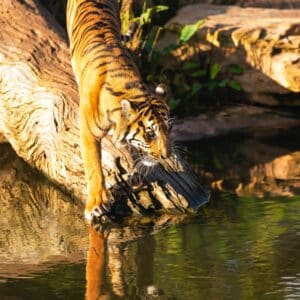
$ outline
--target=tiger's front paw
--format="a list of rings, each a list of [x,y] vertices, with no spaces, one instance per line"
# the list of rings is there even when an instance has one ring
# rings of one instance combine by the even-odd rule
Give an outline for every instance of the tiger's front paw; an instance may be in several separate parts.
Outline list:
[[[90,223],[97,221],[103,222],[107,222],[110,218],[109,215],[111,211],[111,203],[103,203],[99,205],[93,207],[92,210],[85,209],[85,219]]]
[[[98,191],[94,193],[90,193],[89,198],[86,204],[85,214],[85,218],[89,223],[94,222],[104,222],[108,219],[111,212],[111,208],[113,203],[113,200],[108,200],[107,196],[106,191],[99,191],[98,189]]]

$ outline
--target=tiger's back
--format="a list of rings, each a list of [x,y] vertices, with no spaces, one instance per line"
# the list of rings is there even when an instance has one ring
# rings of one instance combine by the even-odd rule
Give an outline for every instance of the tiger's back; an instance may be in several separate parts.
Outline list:
[[[121,39],[121,28],[119,14],[119,9],[116,1],[98,0],[72,0],[68,1],[67,12],[67,25],[70,42],[70,48],[72,64],[79,86],[81,81],[88,77],[91,72],[96,73],[101,80],[101,84],[117,78],[128,79],[126,83],[130,82],[133,80],[142,82],[138,71],[131,57],[126,49],[122,44]],[[122,86],[118,86],[118,88],[125,88],[125,81]]]
[[[81,147],[88,187],[88,199],[86,207],[86,213],[90,214],[95,207],[99,207],[108,202],[102,170],[101,151],[101,140],[106,134],[111,133],[113,141],[129,143],[141,153],[141,158],[147,165],[151,165],[170,155],[170,150],[168,134],[169,126],[169,110],[164,100],[156,95],[151,94],[144,83],[134,62],[121,40],[120,22],[118,5],[116,0],[69,0],[67,7],[67,27],[70,43],[71,61],[78,85],[80,97],[80,117]]]

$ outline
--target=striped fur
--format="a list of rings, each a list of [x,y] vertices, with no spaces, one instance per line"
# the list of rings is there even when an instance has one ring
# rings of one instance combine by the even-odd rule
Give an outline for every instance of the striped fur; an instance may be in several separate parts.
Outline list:
[[[169,110],[164,100],[157,95],[151,94],[142,80],[138,70],[132,58],[122,43],[118,5],[116,0],[69,0],[67,7],[67,27],[70,43],[71,61],[78,85],[80,97],[80,117],[81,147],[88,187],[88,200],[86,204],[86,216],[89,220],[101,212],[101,208],[109,208],[102,169],[101,154],[101,140],[105,135],[110,134],[115,142],[128,143],[135,147],[141,155],[141,160],[146,165],[153,165],[161,159],[170,156],[169,136]]]

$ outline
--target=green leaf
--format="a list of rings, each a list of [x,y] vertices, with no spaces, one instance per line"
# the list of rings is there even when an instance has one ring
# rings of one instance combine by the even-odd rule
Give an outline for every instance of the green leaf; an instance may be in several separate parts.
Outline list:
[[[178,87],[182,86],[182,83],[183,85],[185,79],[183,73],[177,72],[175,72],[173,77],[173,81],[172,79],[174,86],[175,84],[177,88]]]
[[[158,5],[144,10],[144,12],[138,17],[133,20],[135,21],[139,21],[140,25],[143,26],[143,25],[151,23],[151,21],[153,14],[163,11],[168,10],[169,8],[168,6]]]
[[[225,79],[221,80],[218,84],[218,86],[223,88],[227,86],[228,84],[228,79]]]
[[[188,61],[184,63],[182,67],[182,70],[191,70],[199,68],[199,61]]]
[[[175,109],[180,103],[181,101],[182,100],[173,98],[169,100],[168,103],[169,106],[171,110]]]
[[[155,6],[149,9],[152,9],[152,12],[155,13],[168,10],[169,8],[168,6],[162,5],[159,5]]]
[[[195,83],[193,83],[191,93],[190,92],[191,96],[193,96],[202,88],[202,84],[197,82]]]
[[[191,76],[195,78],[196,77],[204,77],[206,74],[206,70],[201,69],[199,70],[198,70],[192,73]]]
[[[188,24],[182,27],[182,28],[179,33],[179,42],[181,43],[185,43],[191,39],[202,25],[205,23],[205,19],[202,19],[193,24]]]
[[[207,85],[208,87],[208,88],[210,91],[215,90],[217,86],[217,82],[215,81],[210,81],[210,83],[209,81]]]
[[[161,71],[160,65],[161,61],[161,57],[159,52],[154,49],[153,50],[150,57],[150,62],[151,64],[149,65],[151,72],[157,71]]]
[[[146,38],[144,46],[145,51],[150,52],[153,48],[153,36],[149,34]]]
[[[216,155],[213,155],[213,164],[216,169],[221,170],[223,169],[223,165]]]
[[[235,90],[240,91],[242,90],[242,88],[240,84],[240,83],[235,80],[230,80],[228,84],[229,86],[230,87]]]
[[[212,79],[212,80],[216,78],[216,77],[220,71],[222,67],[222,65],[217,63],[216,63],[212,65],[210,69],[210,79]]]
[[[176,44],[169,44],[168,46],[163,49],[161,53],[163,54],[161,55],[168,55],[174,50],[178,48],[178,45]]]
[[[184,92],[189,92],[191,89],[190,85],[183,81],[181,85],[181,87],[186,91]]]
[[[148,74],[146,77],[146,81],[150,82],[153,81],[154,77],[153,74]]]
[[[237,65],[231,65],[229,68],[229,72],[234,75],[241,75],[244,71],[244,70],[241,66]]]

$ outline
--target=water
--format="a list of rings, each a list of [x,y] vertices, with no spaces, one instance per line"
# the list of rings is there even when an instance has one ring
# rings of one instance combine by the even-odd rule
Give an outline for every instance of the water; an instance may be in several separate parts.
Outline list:
[[[0,299],[97,299],[101,294],[101,299],[300,299],[300,235],[299,148],[295,137],[297,131],[270,136],[234,136],[186,144],[186,148],[192,152],[189,158],[201,181],[214,187],[210,203],[204,207],[198,217],[182,219],[163,215],[157,223],[162,225],[154,227],[145,220],[136,221],[136,225],[121,228],[104,229],[98,233],[87,227],[80,216],[82,209],[45,180],[33,172],[5,146],[0,147],[0,198],[1,204],[0,211]]]

